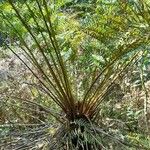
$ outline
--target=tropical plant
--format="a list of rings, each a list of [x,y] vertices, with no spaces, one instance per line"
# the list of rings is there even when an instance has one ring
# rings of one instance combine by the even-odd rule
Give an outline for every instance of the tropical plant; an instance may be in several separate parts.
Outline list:
[[[79,150],[114,149],[121,149],[136,148],[144,148],[144,146],[131,140],[126,136],[128,132],[128,128],[119,132],[113,128],[107,126],[103,121],[102,113],[103,107],[107,101],[107,97],[112,87],[118,80],[122,80],[126,70],[136,62],[137,62],[143,51],[144,46],[149,42],[150,38],[148,31],[150,28],[150,19],[149,21],[150,8],[149,4],[145,2],[139,1],[132,4],[128,2],[108,2],[106,6],[102,0],[95,2],[96,10],[94,5],[88,6],[88,11],[85,11],[86,3],[83,9],[71,9],[71,16],[63,9],[65,5],[65,1],[51,2],[44,0],[36,0],[29,5],[28,0],[21,4],[26,9],[28,13],[24,13],[13,0],[7,0],[16,17],[16,21],[21,23],[24,34],[20,33],[20,31],[14,23],[10,21],[8,16],[2,12],[4,21],[18,38],[14,45],[10,45],[6,43],[6,47],[14,53],[18,58],[31,72],[36,79],[36,83],[35,87],[48,95],[50,101],[54,102],[59,107],[60,111],[63,115],[58,114],[43,106],[38,105],[55,118],[59,122],[59,126],[53,136],[49,136],[49,130],[42,130],[41,127],[37,129],[41,134],[30,135],[36,142],[43,137],[43,132],[47,140],[47,148],[59,150],[71,150],[75,149]],[[25,54],[29,61],[27,63],[15,50],[16,46],[21,48],[21,51]],[[25,145],[17,147],[19,149],[32,146],[30,139]],[[35,105],[36,102],[29,101]],[[50,127],[45,126],[44,128],[49,129]],[[80,15],[81,11],[85,12]],[[101,7],[98,6],[101,2]],[[121,15],[118,14],[120,10]],[[12,97],[17,99],[19,97]],[[23,135],[21,138],[25,138]]]

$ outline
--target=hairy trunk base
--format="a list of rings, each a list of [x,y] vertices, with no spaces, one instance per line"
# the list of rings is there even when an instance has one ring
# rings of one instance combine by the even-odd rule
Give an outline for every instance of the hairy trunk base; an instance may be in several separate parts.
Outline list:
[[[79,150],[92,150],[91,144],[87,142],[85,145],[84,138],[80,136],[78,137],[74,137],[72,140],[72,142],[73,146]],[[80,141],[82,143],[79,143],[79,139]]]
[[[70,125],[70,129],[73,131],[70,131],[76,134],[76,136],[74,136],[71,140],[71,141],[73,145],[74,148],[75,146],[75,150],[94,150],[93,145],[90,141],[85,141],[84,135],[85,133],[85,129],[86,125],[80,125],[75,123],[71,123]],[[83,120],[87,123],[89,123],[89,121],[84,119]],[[99,147],[98,149],[100,150],[101,148]]]

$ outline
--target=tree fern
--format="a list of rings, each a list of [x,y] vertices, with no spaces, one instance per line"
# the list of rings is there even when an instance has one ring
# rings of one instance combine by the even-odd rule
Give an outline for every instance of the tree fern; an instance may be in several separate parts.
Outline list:
[[[86,12],[84,18],[77,17],[73,21],[71,17],[67,20],[78,25],[75,29],[70,29],[71,27],[67,27],[64,24],[64,30],[67,28],[76,36],[82,36],[85,38],[76,46],[81,53],[76,52],[75,59],[71,60],[65,59],[63,55],[64,50],[73,47],[73,43],[69,39],[66,43],[58,36],[64,32],[59,29],[59,20],[58,20],[61,7],[54,9],[55,3],[46,1],[35,0],[34,5],[30,6],[27,0],[23,5],[28,11],[29,21],[27,21],[25,16],[12,0],[8,0],[9,3],[16,15],[16,19],[20,21],[26,33],[26,38],[23,37],[13,22],[11,22],[6,14],[2,12],[5,22],[13,31],[17,37],[18,40],[15,44],[20,47],[33,66],[33,68],[21,58],[13,46],[6,44],[7,48],[9,48],[31,72],[37,81],[38,85],[43,92],[47,94],[51,101],[53,101],[61,109],[64,114],[62,117],[58,114],[52,112],[44,107],[44,111],[46,111],[58,121],[60,126],[52,137],[47,131],[50,126],[50,124],[42,128],[39,134],[40,128],[36,132],[38,137],[29,134],[34,140],[33,142],[29,141],[23,145],[17,145],[17,149],[25,149],[25,145],[27,149],[39,140],[43,138],[47,139],[48,144],[46,149],[76,149],[80,150],[105,149],[110,149],[113,145],[114,149],[123,146],[125,150],[127,147],[144,148],[133,144],[129,143],[128,139],[123,138],[110,129],[106,128],[102,122],[99,122],[101,109],[101,104],[105,103],[105,99],[114,82],[119,78],[123,78],[124,72],[127,68],[137,61],[140,54],[141,49],[143,45],[148,43],[150,38],[149,33],[141,31],[139,26],[137,34],[133,32],[135,28],[131,28],[128,22],[123,26],[116,27],[120,32],[116,31],[115,26],[119,25],[118,20],[112,20],[114,26],[108,25],[108,31],[101,27],[103,21],[100,25],[97,17],[103,17],[100,13],[93,10],[90,17]],[[91,64],[90,69],[96,72],[87,74],[86,70],[80,68],[80,60],[84,59],[82,55],[86,54],[86,43],[93,45],[92,42],[103,44],[108,51],[103,53],[107,56],[106,61],[101,68]],[[133,17],[141,18],[146,21],[147,26],[145,30],[149,30],[149,20],[147,20],[147,14],[149,14],[149,5],[139,1],[138,12],[132,11]],[[100,52],[98,45],[96,50],[89,46],[91,53],[95,54],[96,51]],[[143,11],[143,5],[145,5],[146,9],[145,15],[140,11]],[[85,16],[89,19],[87,24],[84,24]],[[124,20],[130,21],[134,18],[130,17]],[[21,136],[20,143],[24,142],[23,140],[24,136]],[[82,94],[77,97],[75,93],[78,95],[79,89]],[[86,77],[86,84],[81,81]],[[82,61],[86,63],[90,61],[86,59]],[[82,88],[77,85],[75,85],[81,83]],[[65,11],[62,15],[67,16]],[[101,33],[100,28],[104,30]],[[131,8],[130,4],[127,9]],[[98,26],[93,26],[98,23]],[[76,65],[76,70],[73,66]],[[42,61],[40,63],[39,57]],[[75,71],[76,75],[72,72]],[[104,21],[108,21],[106,18]],[[132,23],[131,26],[135,26]]]

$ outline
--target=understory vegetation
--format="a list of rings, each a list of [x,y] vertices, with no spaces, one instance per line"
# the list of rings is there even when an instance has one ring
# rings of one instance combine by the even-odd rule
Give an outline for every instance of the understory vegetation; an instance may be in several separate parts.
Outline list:
[[[43,0],[4,0],[0,2],[0,104],[0,150],[150,150],[150,4],[149,0]]]

